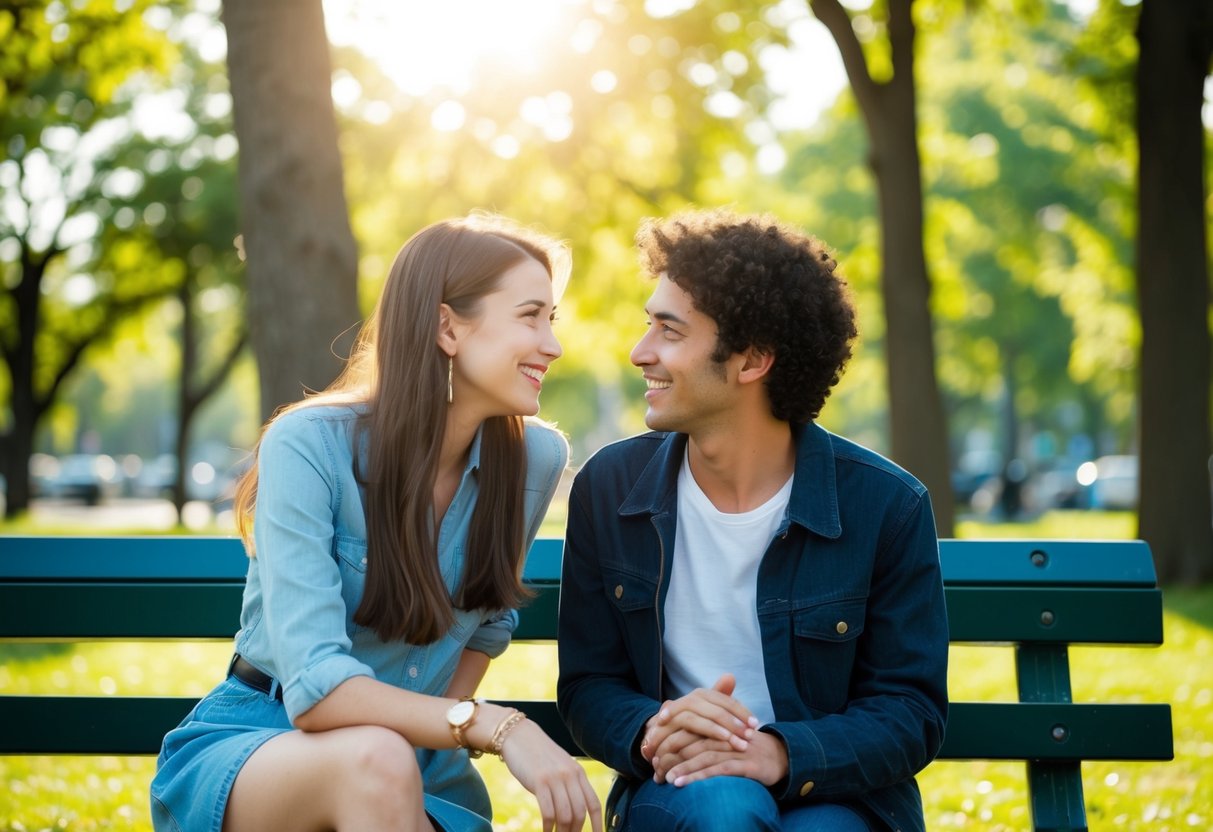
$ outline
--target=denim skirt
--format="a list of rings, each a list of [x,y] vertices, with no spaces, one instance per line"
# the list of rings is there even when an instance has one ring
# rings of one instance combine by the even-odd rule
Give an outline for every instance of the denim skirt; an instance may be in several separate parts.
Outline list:
[[[166,734],[150,789],[152,822],[156,832],[221,832],[226,804],[234,781],[244,763],[264,742],[292,729],[282,702],[229,676],[200,701],[178,727]],[[462,749],[437,751],[417,750],[425,791],[425,810],[436,827],[447,832],[491,832],[491,808],[485,786]]]

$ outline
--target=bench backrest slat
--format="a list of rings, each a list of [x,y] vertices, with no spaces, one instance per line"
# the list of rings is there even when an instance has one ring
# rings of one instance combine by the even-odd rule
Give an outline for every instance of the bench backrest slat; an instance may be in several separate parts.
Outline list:
[[[241,587],[249,564],[239,540],[232,538],[135,537],[119,538],[70,538],[0,537],[0,638],[57,639],[229,638],[237,629]],[[1141,542],[943,540],[939,545],[953,642],[1009,643],[1044,642],[1123,644],[1161,644],[1161,594],[1155,587],[1149,548]],[[546,538],[534,541],[524,577],[537,596],[522,612],[518,640],[554,639],[562,540]],[[1100,563],[1110,566],[1109,573],[1099,573]]]
[[[228,639],[236,633],[243,584],[226,582],[177,583],[109,581],[102,583],[0,582],[0,633],[8,639],[91,640]],[[1016,589],[948,586],[946,592],[952,642],[975,643],[1162,644],[1161,591],[1057,588]],[[558,588],[550,583],[530,584],[536,594],[524,609],[514,638],[525,641],[555,639]]]

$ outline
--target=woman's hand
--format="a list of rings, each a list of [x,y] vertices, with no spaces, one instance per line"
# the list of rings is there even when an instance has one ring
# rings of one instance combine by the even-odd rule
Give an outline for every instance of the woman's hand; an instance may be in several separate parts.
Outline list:
[[[577,832],[583,829],[587,815],[593,832],[603,832],[603,823],[601,805],[580,764],[545,734],[539,726],[529,720],[524,720],[506,734],[502,750],[502,758],[513,776],[536,797],[542,815],[544,832]]]

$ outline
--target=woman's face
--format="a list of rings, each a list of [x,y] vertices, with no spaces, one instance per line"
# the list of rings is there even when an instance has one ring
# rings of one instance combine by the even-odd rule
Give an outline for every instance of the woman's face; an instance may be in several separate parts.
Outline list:
[[[470,319],[455,319],[454,323],[458,336],[454,358],[452,405],[476,420],[503,415],[535,415],[539,409],[539,395],[543,379],[551,363],[563,353],[553,331],[554,306],[551,277],[540,263],[528,257],[503,273],[497,289],[480,300],[478,316]]]

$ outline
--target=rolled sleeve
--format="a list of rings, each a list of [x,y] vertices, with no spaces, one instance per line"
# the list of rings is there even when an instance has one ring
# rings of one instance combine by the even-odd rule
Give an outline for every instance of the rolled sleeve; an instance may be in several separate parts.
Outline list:
[[[272,672],[281,682],[287,713],[292,722],[350,677],[375,675],[371,668],[350,655],[351,641],[346,628],[347,614],[340,566],[334,552],[335,510],[341,499],[339,479],[335,475],[335,457],[326,437],[304,410],[282,416],[267,430],[259,450],[259,487],[254,523],[257,565],[262,593],[262,623],[269,641]]]
[[[516,610],[506,610],[492,615],[485,619],[472,635],[466,645],[467,649],[474,650],[485,654],[492,658],[496,658],[502,654],[509,645],[512,635],[518,624],[519,618]]]

